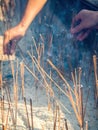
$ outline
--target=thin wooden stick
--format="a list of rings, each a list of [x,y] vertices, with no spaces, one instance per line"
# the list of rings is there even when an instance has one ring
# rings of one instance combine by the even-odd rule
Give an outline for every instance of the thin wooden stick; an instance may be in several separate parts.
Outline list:
[[[2,129],[4,130],[4,122],[5,118],[4,109],[4,97],[3,95],[2,102]]]
[[[54,98],[59,105],[63,107],[61,108],[63,108],[70,114],[72,113],[64,106],[65,105],[61,103],[61,102],[58,98],[54,96]]]
[[[42,67],[39,65],[40,69],[42,72],[40,72],[43,75],[45,74],[63,92],[63,94],[65,94],[66,96],[69,96],[61,89],[61,87],[45,72]],[[61,102],[59,102],[60,104],[67,112],[70,113],[70,111]],[[37,64],[37,59],[35,58],[36,62],[35,63],[36,66],[38,66],[38,64]],[[44,72],[42,73],[42,72]],[[43,73],[45,73],[43,74]]]
[[[31,122],[32,130],[34,130],[34,125],[33,120],[33,116],[32,103],[32,99],[30,99],[30,103],[31,113]]]
[[[84,124],[83,113],[83,95],[82,88],[80,83],[81,75],[81,68],[79,68],[78,77],[78,82],[77,80],[78,86],[78,95],[79,99],[78,102],[79,110],[78,108],[79,112],[79,115],[81,119],[81,123],[80,126],[82,129],[84,125],[82,124]]]
[[[62,129],[60,130],[65,130],[65,121],[62,126]]]
[[[73,72],[71,72],[72,79],[74,86],[74,91],[75,89],[76,83],[75,82],[75,78]]]
[[[65,119],[65,129],[68,130],[67,119]]]
[[[84,126],[84,119],[83,106],[83,89],[82,91],[83,88],[81,86],[80,90],[81,88],[81,94],[80,92],[81,99],[80,103],[81,101],[81,128],[85,127]]]
[[[61,87],[48,75],[43,69],[40,65],[38,65],[38,63],[36,59],[36,57],[33,57],[35,60],[36,61],[35,64],[37,66],[39,66],[41,71],[44,72],[45,75],[57,86],[60,91],[62,91],[62,92],[64,95],[68,96],[62,88],[61,90]]]
[[[60,114],[60,109],[58,105],[58,130],[60,130],[60,129],[61,121],[60,123],[61,119]]]
[[[84,110],[84,112],[83,115],[84,113],[83,117],[84,119],[86,112],[87,104],[90,92],[90,87],[87,94],[86,102]]]
[[[54,125],[53,130],[56,130],[56,126],[57,118],[57,107],[56,105],[56,110],[55,114]]]
[[[51,107],[51,103],[50,99],[51,97],[49,96],[53,96],[53,92],[52,92],[48,90],[48,110],[49,112]],[[52,85],[52,84],[50,80],[49,86],[51,87]],[[50,72],[50,78],[51,76],[51,70]],[[53,88],[51,88],[51,89],[52,89]]]
[[[76,115],[77,121],[78,119],[79,125],[81,123],[81,119],[78,114],[77,109],[75,103],[71,94],[69,93],[70,94],[69,99],[72,105],[74,111]]]
[[[38,50],[34,37],[32,37],[33,41],[37,54],[38,56]]]
[[[74,85],[74,92],[76,101],[77,109],[78,114],[80,110],[79,105],[79,99],[77,87],[77,82],[76,69],[75,70],[75,77],[72,71],[71,75],[72,73],[72,77]]]
[[[94,67],[95,79],[96,84],[95,87],[95,93],[96,105],[97,107],[98,99],[98,80],[97,67],[97,59],[95,54],[93,57]]]
[[[44,42],[42,45],[42,66],[44,69]]]
[[[41,33],[40,36],[40,37],[42,41],[42,43],[44,43],[44,39]]]
[[[86,129],[84,130],[88,130],[88,121],[86,121]]]
[[[74,93],[72,89],[68,83],[60,72],[55,66],[54,64],[53,66],[53,64],[48,58],[47,62],[51,65],[53,69],[55,69],[58,74],[67,86],[68,87],[68,91],[70,91],[70,90]]]
[[[64,94],[67,96],[68,96],[61,88],[50,76],[46,73],[40,65],[39,66],[36,58],[37,57],[32,57],[29,52],[30,57],[33,58],[34,58],[34,62],[37,68],[38,65],[40,69],[39,71],[42,75],[43,77],[44,74],[57,86],[63,93]],[[62,107],[69,113],[71,112],[56,98],[59,102]],[[35,63],[35,61],[36,61],[36,62]],[[41,70],[41,71],[40,72],[40,70]],[[43,85],[43,84],[42,83],[42,85]]]
[[[97,77],[97,70],[96,59],[96,55],[93,56],[94,67],[95,77],[96,82],[98,78]]]
[[[30,124],[28,112],[27,107],[26,98],[24,97],[25,108],[27,117],[27,121],[29,130],[30,130]]]
[[[15,94],[14,92],[15,96],[14,94],[15,100],[15,126],[17,123],[17,111],[18,99],[18,59],[17,61],[17,69],[16,74],[15,87]]]
[[[11,107],[11,99],[9,89],[7,86],[5,88],[7,97],[9,108],[12,119],[14,125],[15,123],[13,110]]]
[[[16,84],[15,77],[15,72],[14,65],[13,61],[10,61],[11,65],[12,74],[13,78],[13,82],[14,92],[13,91],[14,95],[14,98],[13,98],[15,102],[15,96],[16,86],[15,88]]]
[[[33,68],[35,68],[33,60],[32,61],[32,66],[33,70],[32,68],[34,75],[35,73],[35,69]],[[33,51],[32,45],[31,48],[31,53],[32,57],[34,52]]]
[[[24,96],[24,63],[22,62],[21,61],[20,66],[21,75],[22,85],[22,99]]]
[[[40,59],[41,53],[40,55],[41,48],[39,43],[38,48],[38,62],[40,65]]]
[[[6,119],[6,125],[5,125],[7,129],[8,122],[8,118],[10,110],[10,108],[8,108],[8,111]]]
[[[37,77],[26,64],[24,64],[25,67],[31,74],[37,81],[38,79]]]
[[[0,88],[2,88],[2,62],[0,60]]]
[[[16,64],[17,64],[16,68],[17,66],[16,79],[15,77],[15,73],[14,64],[11,60],[10,64],[11,62],[11,67],[13,78],[13,80],[14,84],[13,82],[14,86],[14,99],[15,107],[14,105],[15,111],[15,116],[14,114],[15,118],[14,119],[15,123],[14,121],[15,128],[16,130],[17,118],[17,88],[18,82],[17,84],[18,80],[18,59]]]

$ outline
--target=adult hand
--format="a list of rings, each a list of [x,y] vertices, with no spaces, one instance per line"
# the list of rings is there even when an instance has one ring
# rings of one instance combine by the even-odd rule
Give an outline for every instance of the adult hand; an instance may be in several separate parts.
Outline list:
[[[87,10],[83,10],[81,11],[73,18],[71,28],[71,32],[74,36],[76,33],[76,37],[78,41],[79,40],[82,41],[84,39],[88,36],[92,29],[96,28],[98,25],[98,11],[91,11]],[[76,26],[74,25],[78,22],[79,22]]]
[[[9,54],[7,55],[12,54],[15,52],[16,45],[19,40],[25,35],[25,31],[23,27],[20,25],[18,25],[8,30],[4,33],[4,41],[3,46],[4,50],[4,54]]]

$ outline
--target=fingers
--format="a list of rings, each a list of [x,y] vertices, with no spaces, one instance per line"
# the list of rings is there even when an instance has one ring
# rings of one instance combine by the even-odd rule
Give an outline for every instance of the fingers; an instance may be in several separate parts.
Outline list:
[[[8,32],[7,31],[4,35],[3,47],[4,53],[4,54],[8,54],[9,53],[8,50],[8,45],[7,45],[10,41],[10,37]]]
[[[16,45],[17,43],[21,38],[23,36],[19,35],[19,32],[18,34],[14,32],[16,31],[11,30],[9,30],[5,32],[4,37],[3,46],[4,54],[8,54],[9,55],[14,53],[15,51]]]
[[[71,32],[73,34],[78,33],[84,28],[84,24],[82,18],[81,13],[79,13],[72,19]]]
[[[79,16],[79,14],[77,14],[77,15],[73,17],[72,21],[71,28],[74,28],[75,27],[75,23],[80,19]]]
[[[14,39],[15,40],[10,40],[10,42],[6,44],[4,44],[4,54],[11,55],[15,52],[16,46],[16,45],[18,41]]]
[[[73,34],[78,33],[84,28],[82,23],[81,23],[75,27],[71,29],[71,33]]]
[[[85,39],[89,34],[91,31],[89,28],[88,30],[84,31],[83,31],[79,34],[78,35],[76,38],[77,40],[81,41]]]

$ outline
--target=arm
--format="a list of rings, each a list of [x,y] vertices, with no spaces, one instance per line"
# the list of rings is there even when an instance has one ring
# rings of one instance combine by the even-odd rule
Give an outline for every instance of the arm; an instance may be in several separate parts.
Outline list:
[[[23,17],[20,23],[19,22],[20,26],[22,26],[26,31],[27,29],[35,17],[39,12],[42,8],[46,2],[48,0],[28,0],[28,3]]]
[[[87,37],[91,30],[95,28],[97,28],[98,24],[98,11],[83,10],[81,11],[74,17],[72,21],[71,32],[73,34],[77,34],[76,37],[77,39],[81,41],[82,40]],[[80,21],[78,25],[75,26],[76,21],[77,22]]]
[[[34,19],[35,17],[39,12],[42,8],[46,2],[48,0],[28,0],[28,1],[25,12],[24,13],[22,20],[19,22],[19,24],[12,28],[8,30],[4,33],[4,45],[3,43],[4,47],[4,53],[6,54],[11,53],[11,54],[15,51],[16,43],[25,35],[26,31],[31,23]],[[9,51],[8,49],[9,41],[12,41],[10,52]]]

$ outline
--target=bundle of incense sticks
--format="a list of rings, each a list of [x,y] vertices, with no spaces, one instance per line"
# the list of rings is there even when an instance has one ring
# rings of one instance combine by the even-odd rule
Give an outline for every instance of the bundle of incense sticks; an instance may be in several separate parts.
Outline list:
[[[56,102],[57,101],[69,114],[70,112],[58,99],[54,94],[54,92],[51,85],[49,85],[51,84],[47,82],[47,78],[61,91],[64,95],[68,96],[66,92],[52,79],[51,75],[50,75],[47,73],[46,72],[41,66],[41,65],[38,64],[38,59],[37,61],[36,57],[31,55],[29,51],[28,53],[34,63],[35,66],[41,75],[44,81],[44,85],[43,83],[41,83],[44,88],[45,86],[46,90],[46,92],[48,88],[48,93],[49,91],[51,97],[55,98]],[[29,69],[29,72],[33,75],[31,76],[35,76],[31,73],[33,73],[31,69]],[[37,80],[41,82],[38,77],[37,76]]]
[[[3,36],[0,36],[0,61],[4,61],[15,60],[15,55],[14,54],[12,55],[5,55],[3,51]]]
[[[64,77],[56,67],[50,60],[47,60],[48,62],[51,66],[58,74],[60,77],[64,82],[66,86],[66,90],[65,90],[67,97],[68,97],[74,111],[77,119],[80,126],[80,129],[82,130],[84,127],[84,121],[86,110],[88,98],[89,93],[89,89],[88,92],[85,106],[83,106],[83,87],[81,87],[81,72],[82,72],[81,68],[78,69],[78,73],[76,69],[75,68],[75,73],[72,72],[71,75],[72,73],[72,78],[74,86],[74,89],[72,88]]]

